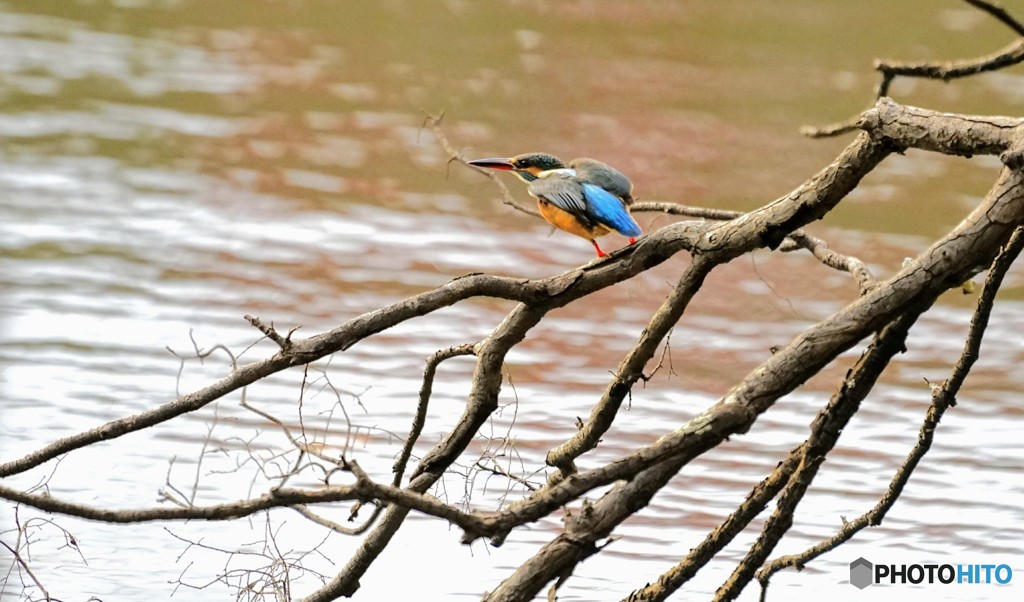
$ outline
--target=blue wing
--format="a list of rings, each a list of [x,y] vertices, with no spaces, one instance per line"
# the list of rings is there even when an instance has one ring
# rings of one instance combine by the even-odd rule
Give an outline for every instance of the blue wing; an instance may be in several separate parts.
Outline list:
[[[583,193],[586,200],[586,212],[596,221],[614,229],[624,236],[631,237],[639,237],[642,233],[639,226],[626,209],[622,200],[596,185],[582,182]]]

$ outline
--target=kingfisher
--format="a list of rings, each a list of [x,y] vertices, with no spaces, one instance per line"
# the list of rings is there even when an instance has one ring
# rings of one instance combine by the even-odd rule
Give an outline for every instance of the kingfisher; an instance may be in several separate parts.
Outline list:
[[[539,212],[546,221],[555,227],[590,241],[600,258],[607,256],[595,239],[614,230],[627,237],[631,245],[643,232],[629,212],[629,207],[633,202],[631,181],[618,170],[602,162],[588,158],[573,159],[567,166],[560,158],[547,153],[531,152],[508,158],[490,158],[467,161],[470,165],[492,169],[510,171],[526,184],[529,194],[537,199]]]

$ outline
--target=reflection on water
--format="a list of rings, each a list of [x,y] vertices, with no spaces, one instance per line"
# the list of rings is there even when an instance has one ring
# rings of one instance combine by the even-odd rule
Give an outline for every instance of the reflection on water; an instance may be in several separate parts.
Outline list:
[[[947,11],[935,15],[933,39],[909,41],[876,17],[889,3],[730,10],[715,3],[652,2],[639,6],[589,2],[496,4],[387,2],[353,8],[330,3],[60,2],[9,2],[0,9],[0,421],[0,457],[12,459],[45,443],[122,415],[147,409],[226,374],[231,360],[219,350],[202,362],[177,358],[224,344],[245,363],[274,352],[241,318],[248,312],[307,336],[470,271],[545,277],[591,259],[589,245],[503,207],[487,181],[452,166],[423,124],[424,112],[446,112],[444,128],[455,144],[482,155],[538,150],[605,158],[634,177],[639,196],[742,209],[764,203],[818,169],[842,143],[799,140],[798,124],[834,120],[861,108],[872,85],[866,71],[877,53],[919,57],[922,46],[970,56],[984,51],[949,33],[964,31],[974,40],[997,37],[995,25]],[[1024,536],[1018,473],[1019,372],[1024,307],[1008,300],[995,313],[981,362],[938,434],[935,448],[885,523],[799,575],[779,574],[772,593],[787,599],[814,599],[843,578],[849,559],[894,554],[903,561],[981,562],[1014,554]],[[758,254],[717,270],[671,338],[671,364],[641,390],[584,467],[620,456],[700,412],[777,346],[857,294],[851,281],[800,256]],[[508,445],[479,441],[473,451],[540,482],[545,451],[569,437],[686,263],[683,257],[550,316],[510,357],[502,409],[483,430]],[[581,566],[559,596],[566,600],[614,599],[652,579],[693,546],[795,445],[847,366],[840,364],[783,401],[747,434],[694,462],[643,512],[617,531],[621,539]],[[375,475],[388,475],[398,440],[408,429],[424,358],[436,349],[485,337],[511,307],[506,301],[475,300],[395,328],[309,370],[302,419],[334,451],[347,450]],[[244,449],[263,459],[285,441],[239,405],[237,394],[172,425],[71,454],[57,465],[50,487],[56,496],[115,507],[151,506],[166,480],[187,490],[199,473],[198,502],[209,503],[265,490]],[[87,564],[52,531],[34,549],[34,569],[56,596],[113,599],[164,598],[179,580],[204,586],[222,570],[258,567],[260,558],[189,548],[183,539],[223,547],[256,540],[283,522],[277,544],[297,554],[321,542],[297,515],[284,511],[234,524],[107,526],[59,518],[76,535]],[[918,325],[907,352],[856,417],[810,493],[780,553],[802,550],[874,504],[915,435],[933,382],[942,379],[959,349],[973,300],[950,297]],[[883,276],[960,218],[993,179],[993,164],[911,155],[885,165],[817,231]],[[414,592],[420,599],[477,598],[560,530],[557,516],[513,534],[502,548],[462,547],[446,525],[414,517],[362,583],[366,600],[409,597],[405,584],[389,575],[412,563],[445,577]],[[956,88],[956,96],[922,85],[922,103],[953,111],[1012,113],[1019,91],[1010,73]],[[462,411],[471,363],[455,359],[442,368],[419,452],[436,442]],[[303,373],[278,375],[246,391],[249,402],[295,419]],[[750,529],[691,585],[698,598],[714,590],[757,534]],[[352,552],[353,540],[331,536],[310,566],[330,577]],[[508,488],[500,479],[480,477],[470,485],[475,507],[494,508]],[[452,475],[435,492],[455,503],[465,496],[466,480]],[[224,600],[223,583],[199,590],[178,586],[184,598]],[[872,31],[833,51],[837,30]],[[297,579],[299,595],[320,582],[312,573]],[[640,214],[641,225],[654,230],[668,218]],[[28,487],[46,471],[11,481]],[[10,582],[0,598],[19,599]],[[15,517],[3,509],[4,531]]]

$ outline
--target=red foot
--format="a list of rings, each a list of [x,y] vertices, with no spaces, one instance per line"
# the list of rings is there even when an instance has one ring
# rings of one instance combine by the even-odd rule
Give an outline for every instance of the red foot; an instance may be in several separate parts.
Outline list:
[[[597,257],[606,257],[607,255],[606,253],[601,250],[596,241],[597,240],[591,240],[591,242],[596,250],[597,254]]]
[[[635,238],[631,237],[628,239],[629,244],[634,244],[636,240]]]

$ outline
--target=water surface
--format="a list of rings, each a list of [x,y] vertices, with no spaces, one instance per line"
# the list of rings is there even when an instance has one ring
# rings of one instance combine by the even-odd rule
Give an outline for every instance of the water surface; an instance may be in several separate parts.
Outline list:
[[[874,57],[959,58],[986,53],[1010,40],[1008,32],[956,4],[756,2],[730,8],[714,2],[419,3],[401,0],[356,5],[322,2],[137,2],[8,1],[0,12],[0,458],[12,459],[65,435],[156,406],[226,375],[232,359],[219,349],[203,361],[181,358],[222,345],[243,363],[275,352],[241,317],[249,313],[306,337],[469,272],[544,278],[591,260],[590,245],[506,208],[488,180],[446,163],[446,154],[423,124],[425,114],[445,113],[444,130],[471,157],[537,150],[605,159],[632,175],[640,198],[742,210],[764,205],[828,163],[848,140],[808,141],[796,129],[846,118],[870,103]],[[890,562],[1006,562],[1024,572],[1018,558],[1024,535],[1019,436],[1023,316],[1020,270],[1010,274],[976,370],[937,434],[935,446],[885,523],[803,570],[776,575],[771,597],[804,601],[846,590],[847,564],[859,556]],[[623,455],[689,420],[792,337],[855,298],[855,283],[803,256],[758,253],[716,270],[673,333],[669,368],[640,390],[584,468]],[[506,480],[472,470],[477,456],[541,483],[544,454],[572,433],[687,263],[683,257],[549,316],[510,356],[501,409],[436,495],[492,510],[512,492]],[[261,543],[273,531],[281,554],[292,559],[314,548],[294,582],[295,595],[305,594],[344,565],[357,541],[316,529],[292,511],[235,522],[112,526],[56,517],[77,538],[80,556],[52,526],[36,532],[32,567],[53,595],[65,598],[227,600],[245,569],[266,565]],[[438,349],[485,337],[513,306],[505,301],[473,300],[397,327],[309,368],[278,375],[247,389],[247,401],[282,417],[304,421],[335,454],[344,451],[384,480],[410,422],[425,358]],[[79,502],[121,508],[152,506],[170,485],[185,493],[206,504],[265,492],[269,477],[289,466],[273,452],[287,444],[272,425],[239,407],[237,393],[180,420],[75,453],[10,481],[26,487],[48,477],[51,494]],[[620,539],[581,566],[559,594],[562,600],[617,600],[669,568],[740,502],[752,486],[806,435],[807,426],[855,357],[852,352],[762,417],[751,431],[693,462],[649,506],[615,532]],[[911,445],[930,398],[927,381],[942,381],[959,352],[975,297],[950,294],[917,325],[907,348],[846,430],[776,553],[802,551],[873,505]],[[950,159],[913,151],[887,161],[813,231],[886,276],[960,220],[994,182],[997,161]],[[414,515],[362,583],[360,599],[477,599],[560,531],[557,515],[513,534],[503,547],[459,545],[457,529]],[[1020,74],[1012,71],[946,85],[906,81],[892,88],[899,100],[946,111],[1019,114]],[[457,358],[441,369],[418,454],[425,452],[450,428],[464,407],[471,362]],[[695,600],[709,597],[757,535],[756,523],[686,588]],[[0,512],[4,542],[14,524],[41,514],[8,506]],[[978,592],[905,589],[932,599],[974,600]],[[12,576],[0,597],[19,600],[22,582]],[[985,589],[984,597],[1012,599],[1016,586]],[[652,231],[670,219],[643,213],[639,222]],[[346,507],[325,511],[337,521],[348,517]],[[395,579],[402,570],[434,579]]]

